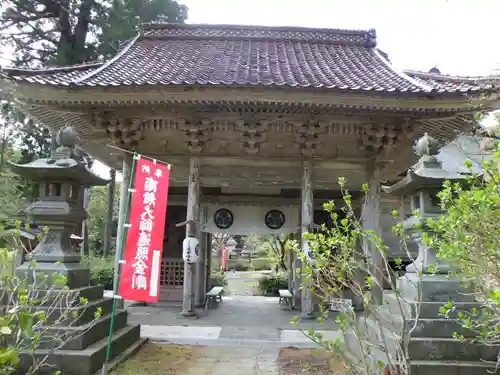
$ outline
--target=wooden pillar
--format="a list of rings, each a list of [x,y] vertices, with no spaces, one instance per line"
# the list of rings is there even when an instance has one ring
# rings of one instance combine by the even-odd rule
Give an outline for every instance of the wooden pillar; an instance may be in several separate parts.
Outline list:
[[[199,160],[195,157],[190,158],[188,189],[187,210],[186,219],[188,222],[186,226],[186,237],[199,237],[198,228],[200,205]],[[196,314],[193,308],[194,304],[193,281],[193,264],[185,262],[184,267],[183,294],[183,305],[181,313],[182,316],[195,316]]]
[[[304,237],[304,233],[311,231],[313,227],[313,219],[314,209],[313,202],[312,171],[312,161],[303,161],[302,176],[301,207],[301,224],[302,230],[301,243],[302,251],[308,252],[308,245],[307,241]],[[313,313],[312,287],[309,282],[302,280],[301,303],[301,319],[314,319],[315,317]]]
[[[82,222],[81,235],[82,238],[83,236],[83,243],[81,247],[80,246],[82,256],[87,255],[87,256],[91,255],[90,252],[88,222],[86,217]],[[88,204],[90,192],[90,188],[84,188],[83,191],[83,200],[82,204],[84,212],[86,213],[87,211]]]
[[[362,216],[362,229],[374,231],[377,236],[381,236],[380,217],[381,213],[380,206],[380,167],[376,165],[370,168],[369,190],[366,196]],[[382,305],[384,276],[384,266],[383,255],[374,242],[366,239],[363,242],[363,251],[367,261],[370,274],[374,278],[374,283],[372,291],[372,305]]]
[[[211,279],[212,256],[212,234],[210,233],[206,233],[207,240],[206,253],[206,273],[205,288],[205,292],[208,292],[211,288],[212,286],[210,281]]]
[[[207,242],[207,238],[206,233],[201,233],[199,237],[200,241],[200,251],[199,258],[195,266],[196,267],[195,274],[195,307],[203,307],[204,303],[205,292],[206,272],[206,264]]]
[[[119,263],[121,254],[124,226],[126,218],[125,216],[127,207],[128,190],[130,185],[131,171],[132,157],[129,155],[125,155],[123,162],[122,169],[122,181],[120,185],[120,199],[119,204],[118,223],[116,243],[115,258],[115,267],[114,272],[113,287],[115,286],[118,278],[119,267]]]
[[[294,260],[296,257],[296,255],[294,251],[290,250],[288,253],[288,260],[287,264],[288,272],[288,290],[292,293],[293,293],[294,281]]]
[[[106,257],[110,253],[111,241],[111,234],[113,219],[114,195],[116,184],[116,170],[112,169],[110,171],[110,176],[111,180],[108,187],[107,215],[105,227],[105,231],[103,251],[103,256]]]

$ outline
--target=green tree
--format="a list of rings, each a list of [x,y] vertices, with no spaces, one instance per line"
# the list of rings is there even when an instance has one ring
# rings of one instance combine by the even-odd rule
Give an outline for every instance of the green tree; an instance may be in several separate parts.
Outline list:
[[[0,47],[12,50],[12,64],[17,67],[32,67],[79,64],[91,60],[108,58],[116,53],[122,44],[137,33],[136,27],[142,22],[184,22],[187,17],[187,7],[173,0],[5,0],[0,9]],[[26,163],[41,157],[47,157],[50,153],[54,140],[45,124],[40,124],[28,117],[12,103],[2,103],[2,115],[10,125],[16,129],[14,135],[18,141],[21,151],[20,163]],[[36,188],[29,182],[24,180],[24,195],[31,200],[36,197]]]
[[[87,211],[88,217],[89,245],[92,250],[96,253],[99,253],[103,246],[106,227],[106,222],[108,203],[108,198],[109,186],[97,186],[92,188],[90,192]],[[114,193],[113,220],[117,220],[118,216],[118,210],[120,189],[119,184],[117,184]]]
[[[164,21],[173,22],[185,22],[188,8],[173,0],[27,0],[5,0],[0,13],[0,46],[13,48],[13,62],[15,66],[26,66],[69,65],[107,57],[117,52],[121,43],[133,37],[136,32],[135,27],[142,22]]]
[[[5,164],[0,170],[0,223],[4,223],[23,216],[23,210],[26,206],[26,200],[23,195],[23,186],[19,183],[16,175]],[[18,150],[14,150],[9,144],[4,152],[2,157],[4,158],[5,162],[18,160],[19,154]]]

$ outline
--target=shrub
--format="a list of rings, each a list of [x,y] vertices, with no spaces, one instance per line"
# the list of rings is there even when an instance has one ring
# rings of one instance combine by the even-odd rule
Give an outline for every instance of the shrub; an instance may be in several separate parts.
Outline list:
[[[113,290],[114,264],[114,258],[110,257],[95,257],[89,256],[84,259],[84,264],[90,268],[91,276],[91,285],[101,285],[107,290]]]
[[[266,275],[260,278],[258,284],[259,289],[263,295],[268,296],[279,296],[278,290],[283,289],[288,289],[288,279],[286,274],[277,274],[275,275]]]
[[[0,375],[24,374],[31,375],[47,373],[51,367],[49,360],[53,352],[61,349],[75,336],[75,332],[61,328],[79,325],[85,311],[84,307],[88,302],[87,298],[80,297],[77,291],[72,291],[67,287],[67,277],[56,272],[49,274],[37,271],[35,261],[29,261],[30,277],[26,275],[14,275],[13,270],[14,263],[13,259],[14,252],[6,249],[0,249],[0,319]],[[95,311],[93,318],[79,334],[83,335],[92,328],[102,314],[102,309],[99,305]],[[19,238],[13,236],[12,241],[16,247],[24,246]],[[23,247],[24,252],[28,250]]]
[[[238,258],[240,259],[229,259],[227,265],[228,271],[233,269],[237,271],[254,271],[270,270],[272,267],[272,261],[268,258],[259,258],[251,259],[251,262],[247,259]]]
[[[221,273],[215,273],[210,276],[210,283],[211,287],[219,286],[226,287],[228,284],[227,277]]]

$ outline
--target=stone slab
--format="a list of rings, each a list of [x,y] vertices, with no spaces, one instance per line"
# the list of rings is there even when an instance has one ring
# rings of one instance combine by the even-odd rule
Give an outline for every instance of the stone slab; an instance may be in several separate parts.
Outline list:
[[[169,341],[179,339],[188,339],[211,340],[218,340],[221,332],[221,327],[185,326],[163,326],[141,325],[141,337],[146,337],[153,341]]]
[[[266,327],[262,328],[258,327],[243,327],[225,326],[227,327],[222,327],[222,329],[220,337],[223,339],[227,339],[246,340],[250,339],[254,340],[275,341],[279,341],[280,337],[280,331],[277,329],[270,329]]]
[[[313,348],[319,346],[312,341],[312,340],[299,330],[282,330],[280,339],[282,347],[290,347]],[[338,338],[341,339],[343,338],[341,331],[333,331],[317,330],[314,332],[323,335],[323,340],[332,341]]]

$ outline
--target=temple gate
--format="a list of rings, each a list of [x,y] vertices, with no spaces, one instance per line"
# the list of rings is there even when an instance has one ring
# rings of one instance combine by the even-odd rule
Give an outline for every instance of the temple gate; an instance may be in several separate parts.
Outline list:
[[[122,203],[128,181],[129,155],[107,146],[112,145],[165,161],[173,165],[162,276],[163,298],[183,299],[183,313],[192,311],[195,291],[199,295],[207,286],[206,277],[192,276],[207,269],[205,256],[196,266],[180,263],[180,243],[186,234],[202,236],[204,226],[214,225],[215,208],[229,210],[238,205],[254,206],[255,218],[245,225],[265,225],[267,211],[280,211],[286,222],[295,221],[301,232],[311,230],[314,224],[314,211],[320,211],[322,202],[341,198],[337,179],[344,177],[358,211],[363,213],[363,225],[387,236],[389,208],[405,203],[380,197],[380,181],[396,181],[416,160],[412,148],[415,141],[427,131],[443,145],[455,138],[458,132],[470,131],[473,113],[497,105],[491,94],[493,87],[490,78],[452,77],[433,72],[399,71],[392,67],[388,56],[377,48],[375,31],[249,26],[155,24],[143,26],[139,34],[110,61],[38,70],[2,69],[0,79],[2,95],[23,104],[24,111],[54,130],[70,124],[76,129],[87,152],[111,166],[123,171]],[[305,317],[312,317],[313,306],[310,289],[298,290],[301,275],[296,275],[295,295]],[[370,183],[368,199],[360,199],[360,185]],[[375,261],[374,249],[365,248]],[[187,219],[186,228],[175,225]],[[275,212],[272,220],[279,220],[280,214]],[[396,244],[390,251],[399,252]]]

